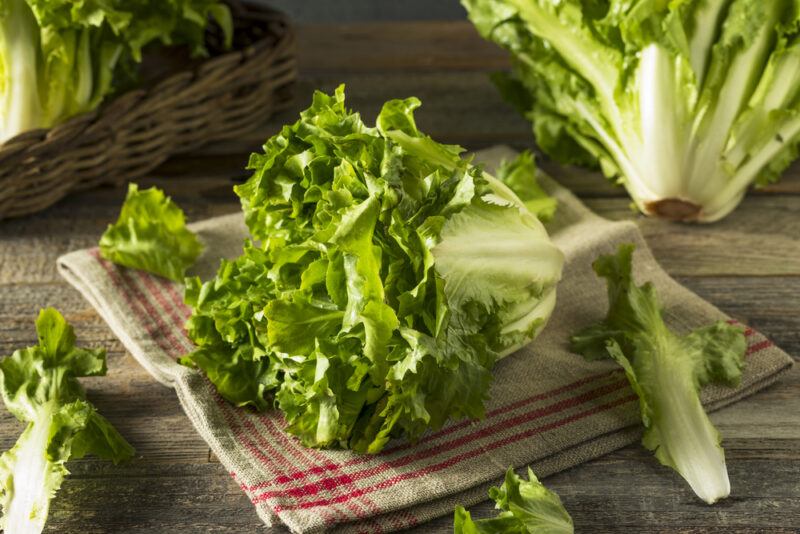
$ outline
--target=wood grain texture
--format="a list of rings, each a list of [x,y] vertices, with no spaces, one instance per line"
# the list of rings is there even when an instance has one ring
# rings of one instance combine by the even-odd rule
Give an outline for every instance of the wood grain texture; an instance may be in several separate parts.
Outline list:
[[[407,20],[427,20],[464,19],[467,13],[457,0],[438,1],[422,0],[404,0],[400,2],[393,0],[348,0],[344,1],[318,0],[247,0],[252,2],[267,5],[281,10],[301,22],[321,22],[330,23],[348,21]]]
[[[90,398],[137,448],[138,456],[131,464],[117,467],[91,459],[70,463],[71,474],[53,505],[47,533],[267,532],[244,496],[184,417],[173,392],[156,383],[129,355],[89,305],[57,276],[54,260],[64,252],[94,245],[107,224],[115,218],[125,190],[106,188],[75,195],[36,217],[0,223],[0,355],[35,342],[33,321],[40,307],[52,305],[63,311],[85,345],[105,347],[109,352],[109,377],[86,380]],[[239,210],[230,186],[248,175],[242,170],[248,154],[305,106],[314,88],[330,90],[343,81],[348,84],[348,103],[371,121],[385,99],[417,95],[425,102],[418,119],[421,127],[438,139],[476,149],[503,142],[516,148],[532,147],[530,126],[500,100],[485,73],[504,66],[504,57],[481,41],[467,23],[425,23],[314,26],[300,29],[302,79],[298,87],[296,107],[265,126],[261,136],[219,145],[169,162],[139,183],[164,187],[194,220]],[[636,445],[550,477],[545,482],[561,495],[580,532],[632,532],[695,533],[796,532],[800,519],[800,371],[797,367],[777,385],[711,416],[724,436],[734,496],[711,508],[697,502],[683,481]],[[631,211],[625,194],[595,173],[542,161],[544,168],[604,217],[636,220],[661,264],[682,283],[733,316],[758,328],[796,358],[800,355],[800,169],[796,165],[781,183],[749,196],[735,213],[720,223],[704,226],[676,225],[642,218]],[[0,447],[10,447],[21,427],[6,411],[0,409]],[[452,533],[451,516],[417,527],[415,533]],[[470,509],[476,518],[494,514],[487,501]]]
[[[369,24],[338,24],[332,30],[331,25],[301,25],[298,46],[298,56],[307,73],[382,72],[397,70],[433,71],[437,72],[470,70],[483,72],[508,68],[510,62],[503,50],[480,38],[471,24],[463,21],[376,22]],[[327,54],[319,54],[319,50],[328,50]],[[380,40],[375,39],[376,32],[380,34]]]

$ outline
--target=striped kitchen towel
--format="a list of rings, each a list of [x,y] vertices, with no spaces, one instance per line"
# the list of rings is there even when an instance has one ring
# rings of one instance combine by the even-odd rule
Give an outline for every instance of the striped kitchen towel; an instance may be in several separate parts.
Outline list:
[[[591,213],[569,192],[546,178],[543,185],[559,200],[559,213],[548,229],[567,257],[555,313],[542,335],[530,346],[497,363],[486,419],[478,421],[456,421],[414,443],[392,442],[380,455],[364,456],[347,451],[309,450],[283,431],[284,421],[277,411],[262,413],[235,408],[221,399],[201,373],[177,364],[176,359],[193,348],[182,327],[190,312],[183,303],[181,287],[165,279],[110,264],[101,258],[96,249],[74,252],[59,259],[59,272],[89,300],[131,353],[157,380],[175,389],[183,407],[195,427],[253,503],[260,517],[269,525],[283,524],[296,534],[321,532],[378,533],[403,529],[451,512],[456,504],[473,504],[485,499],[488,486],[498,484],[507,466],[531,466],[539,476],[547,476],[639,440],[641,433],[637,400],[625,377],[613,362],[587,362],[567,350],[568,335],[606,315],[605,283],[597,279],[590,265],[599,254],[613,252],[620,242],[636,243],[636,279],[653,281],[662,299],[670,326],[682,332],[727,316],[669,278],[654,260],[636,226],[630,222],[610,222]],[[702,397],[711,409],[719,408],[769,385],[791,366],[791,359],[756,331],[746,329],[749,346],[746,370],[740,388],[708,387]],[[213,274],[221,257],[237,256],[246,230],[240,213],[192,225],[207,246],[195,272],[206,278]],[[491,168],[500,158],[514,155],[506,149],[493,149],[477,156]]]

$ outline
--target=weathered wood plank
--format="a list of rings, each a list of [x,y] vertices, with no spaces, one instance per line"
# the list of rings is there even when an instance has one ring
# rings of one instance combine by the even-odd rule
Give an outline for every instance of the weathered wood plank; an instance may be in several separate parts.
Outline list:
[[[580,167],[560,164],[545,157],[540,157],[538,161],[541,168],[558,179],[560,183],[580,196],[585,198],[592,197],[624,197],[628,195],[622,186],[614,185],[611,181],[605,178],[600,172]],[[800,195],[800,163],[795,163],[786,172],[782,179],[776,183],[761,188],[749,190],[748,196],[791,195]]]
[[[110,532],[141,533],[199,532],[222,533],[271,532],[260,521],[243,493],[218,464],[180,464],[155,466],[143,458],[121,467],[92,461],[79,461],[71,464],[72,475],[67,478],[53,505],[45,533],[89,533],[105,534]]]
[[[341,82],[346,84],[348,107],[359,111],[366,122],[373,124],[383,104],[388,100],[416,96],[424,103],[416,115],[420,129],[442,142],[453,143],[476,149],[500,143],[528,146],[533,146],[530,124],[512,108],[504,103],[484,72],[421,72],[405,72],[376,73],[372,72],[305,73],[297,84],[294,109],[283,112],[265,129],[268,136],[282,125],[297,120],[297,112],[308,107],[314,89],[331,93]],[[267,135],[257,135],[247,138],[245,146],[256,147],[262,144]],[[231,145],[220,145],[214,150],[224,150]]]
[[[692,277],[678,276],[678,281],[735,318],[761,331],[796,359],[800,359],[800,277],[740,277],[736,276],[718,277]],[[798,412],[798,425],[800,425],[800,412]]]
[[[349,0],[345,2],[331,2],[327,0],[305,0],[301,2],[294,0],[253,0],[251,1],[276,8],[288,14],[295,20],[301,22],[313,22],[338,23],[346,21],[405,20],[437,20],[464,19],[466,15],[464,8],[457,2],[431,2],[427,0],[406,0],[402,2],[397,2],[393,0]]]
[[[349,72],[422,71],[433,70],[438,72],[471,70],[484,71],[507,69],[511,66],[508,54],[497,46],[482,39],[470,23],[463,21],[411,21],[407,22],[375,22],[334,24],[304,24],[297,27],[299,64],[305,74],[328,72],[338,75]]]
[[[673,275],[692,276],[763,276],[800,275],[800,198],[786,195],[777,195],[766,197],[750,197],[728,218],[710,225],[692,225],[665,222],[633,213],[627,199],[585,198],[586,204],[600,215],[615,220],[634,219],[640,227],[656,257],[665,269]]]

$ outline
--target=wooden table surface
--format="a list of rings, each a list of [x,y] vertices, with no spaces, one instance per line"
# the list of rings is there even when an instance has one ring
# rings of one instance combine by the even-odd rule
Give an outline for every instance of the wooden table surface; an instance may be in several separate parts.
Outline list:
[[[137,460],[119,467],[91,459],[72,462],[71,473],[52,505],[47,532],[78,533],[266,532],[248,501],[191,426],[172,391],[156,383],[129,355],[88,303],[56,274],[55,261],[61,253],[95,245],[106,225],[116,217],[125,190],[109,188],[74,195],[40,215],[0,223],[0,355],[35,343],[34,319],[41,306],[56,306],[73,324],[82,343],[109,349],[109,377],[86,380],[90,398],[138,450]],[[339,82],[347,82],[348,102],[371,122],[385,99],[415,95],[424,101],[417,118],[423,130],[439,140],[477,149],[500,143],[519,148],[532,146],[530,126],[499,99],[486,74],[508,66],[503,53],[480,40],[467,22],[367,23],[343,26],[307,26],[299,29],[301,75],[295,108],[272,121],[261,134],[172,160],[139,183],[165,188],[194,221],[240,209],[230,185],[243,177],[247,154],[307,105],[312,89],[332,90]],[[800,366],[778,384],[711,417],[724,437],[733,495],[711,508],[700,503],[680,478],[660,465],[637,445],[548,478],[545,483],[560,494],[579,532],[798,532],[800,528]],[[736,318],[760,330],[795,357],[800,356],[800,170],[797,165],[781,183],[748,196],[736,212],[718,224],[703,226],[676,225],[639,217],[629,210],[629,198],[597,175],[542,162],[549,172],[577,193],[593,210],[610,219],[635,219],[663,267],[679,281]],[[11,447],[22,427],[4,409],[0,415],[0,447]],[[452,532],[451,515],[417,528],[416,533]],[[473,507],[473,515],[483,517],[492,513],[489,502]]]

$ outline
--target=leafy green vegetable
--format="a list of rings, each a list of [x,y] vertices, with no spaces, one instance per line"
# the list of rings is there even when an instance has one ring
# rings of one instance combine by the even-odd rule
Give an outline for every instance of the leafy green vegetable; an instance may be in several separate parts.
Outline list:
[[[544,222],[550,221],[555,214],[558,204],[556,199],[547,195],[538,182],[539,170],[536,165],[534,155],[529,151],[523,151],[513,160],[503,162],[497,172],[497,178],[511,189],[523,202],[526,208]]]
[[[461,0],[481,35],[510,51],[514,60],[513,76],[500,75],[498,86],[533,122],[538,146],[557,159],[571,163],[598,164],[606,175],[622,182],[642,212],[675,220],[714,221],[726,216],[736,207],[752,182],[761,185],[774,181],[798,154],[800,127],[800,8],[795,0],[627,0]]]
[[[578,333],[571,340],[573,350],[589,359],[613,358],[625,371],[632,387],[639,397],[642,417],[645,428],[643,443],[663,465],[673,468],[687,481],[698,496],[709,504],[729,495],[730,485],[719,434],[704,411],[699,394],[701,387],[712,382],[733,386],[738,384],[744,364],[746,341],[742,328],[721,321],[683,336],[673,333],[664,323],[654,287],[649,283],[636,287],[632,278],[633,245],[621,245],[616,255],[603,255],[593,264],[597,274],[608,281],[609,311],[605,320]]]
[[[461,148],[437,143],[417,130],[413,113],[420,103],[416,98],[386,102],[373,128],[345,107],[343,86],[331,96],[318,92],[299,120],[266,142],[264,153],[251,156],[252,178],[237,188],[254,241],[248,241],[240,258],[222,262],[216,278],[204,283],[194,278],[186,283],[186,301],[194,310],[186,328],[198,348],[183,360],[204,370],[223,396],[235,404],[267,409],[269,392],[288,420],[287,430],[308,446],[347,447],[374,454],[392,437],[404,434],[414,439],[427,429],[441,427],[448,418],[482,417],[494,361],[531,341],[544,326],[553,309],[563,258],[538,220],[505,185],[459,157]]]
[[[117,264],[147,271],[179,282],[183,281],[186,269],[194,263],[204,247],[194,234],[186,228],[184,213],[164,192],[154,187],[140,192],[136,184],[131,183],[117,222],[109,226],[101,238],[99,245],[103,257]]]
[[[0,143],[26,130],[50,127],[72,116],[94,109],[122,81],[130,79],[134,65],[141,61],[143,47],[155,42],[166,44],[186,44],[195,55],[205,54],[205,31],[210,16],[220,25],[226,35],[229,45],[232,38],[232,20],[228,8],[217,0],[4,0],[0,4]]]
[[[564,508],[558,495],[552,492],[539,482],[532,470],[528,468],[528,480],[521,479],[511,467],[507,470],[504,484],[499,488],[492,488],[488,494],[496,503],[496,508],[502,511],[497,517],[473,521],[468,511],[459,505],[455,510],[454,525],[454,534],[572,534],[574,531],[572,519]]]
[[[76,377],[99,376],[106,374],[105,351],[76,348],[73,329],[56,309],[48,308],[41,311],[36,323],[39,345],[17,351],[0,361],[0,392],[9,411],[27,425],[14,447],[0,456],[0,488],[2,492],[3,519],[0,523],[7,534],[33,534],[41,532],[47,518],[50,502],[68,473],[65,462],[93,454],[116,463],[131,458],[135,451],[114,428],[85,398],[85,392]]]

